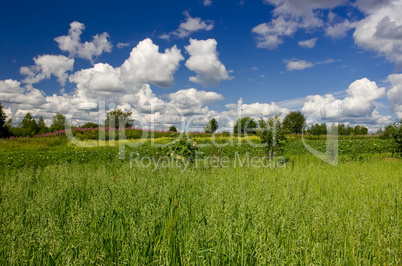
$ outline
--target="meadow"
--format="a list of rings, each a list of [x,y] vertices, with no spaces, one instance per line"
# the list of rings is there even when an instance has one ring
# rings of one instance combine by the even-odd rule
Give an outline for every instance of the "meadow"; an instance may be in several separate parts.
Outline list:
[[[391,141],[374,138],[339,138],[339,164],[333,167],[311,155],[297,136],[289,136],[281,155],[287,162],[280,167],[255,167],[251,164],[236,164],[238,156],[249,159],[248,155],[264,156],[264,149],[250,144],[259,142],[256,137],[231,139],[225,135],[215,139],[219,146],[207,145],[212,140],[209,136],[193,134],[192,138],[202,159],[213,157],[228,157],[230,167],[217,164],[195,164],[185,169],[178,167],[139,167],[132,163],[133,156],[137,158],[162,156],[163,148],[154,145],[172,142],[173,136],[147,140],[136,148],[134,144],[139,140],[130,140],[125,149],[126,156],[122,160],[118,142],[85,140],[89,147],[76,147],[61,136],[54,136],[26,139],[2,140],[0,144],[0,229],[0,264],[142,264],[159,265],[230,264],[235,265],[272,264],[402,264],[402,161],[394,155]],[[325,149],[325,138],[310,138],[305,142],[319,150]]]

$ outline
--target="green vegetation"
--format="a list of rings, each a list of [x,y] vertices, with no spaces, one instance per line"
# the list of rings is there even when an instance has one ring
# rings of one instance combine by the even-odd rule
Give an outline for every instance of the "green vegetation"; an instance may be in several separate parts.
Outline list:
[[[218,123],[216,119],[214,118],[212,118],[207,124],[204,128],[205,133],[214,133],[218,128]]]
[[[285,117],[283,121],[283,126],[284,130],[286,133],[290,133],[301,134],[303,130],[305,121],[306,121],[305,116],[299,111],[293,111],[288,114]]]
[[[266,157],[268,154],[271,159],[277,152],[281,152],[286,139],[279,116],[280,115],[275,116],[267,119],[266,122],[262,117],[259,121],[260,129],[257,133],[261,140],[261,143],[267,145],[265,146],[266,152]]]
[[[177,128],[173,125],[171,126],[170,126],[168,131],[170,132],[177,133]]]
[[[110,160],[100,155],[112,147],[99,147],[85,151],[96,153],[92,160],[67,164],[58,161],[43,167],[25,166],[21,169],[5,169],[0,174],[0,264],[124,264],[244,264],[400,264],[402,256],[401,241],[402,219],[401,215],[402,165],[400,160],[383,160],[380,156],[364,162],[348,161],[334,168],[310,155],[298,153],[290,156],[287,167],[275,168],[193,166],[184,171],[180,168],[130,167],[128,161]],[[85,149],[71,148],[79,153]]]
[[[126,128],[133,127],[134,123],[134,119],[130,119],[132,112],[130,111],[124,112],[124,111],[120,109],[116,109],[109,111],[106,115],[105,125],[111,128]]]
[[[3,110],[3,107],[0,102],[0,139],[3,138],[8,138],[9,136],[9,129],[6,123],[7,116],[6,115]]]
[[[257,128],[257,124],[253,118],[249,117],[243,117],[245,118],[240,118],[237,120],[235,125],[233,131],[235,134],[241,134],[254,133],[256,128]]]
[[[63,130],[45,133],[41,137],[0,139],[0,265],[41,264],[109,264],[160,265],[194,264],[241,265],[268,264],[402,264],[402,161],[400,157],[402,148],[402,127],[400,123],[386,129],[389,137],[355,134],[338,136],[338,166],[328,165],[308,152],[298,134],[286,134],[278,116],[265,120],[260,118],[258,130],[256,121],[248,117],[236,121],[237,134],[150,132],[132,128],[122,131],[116,128],[103,129],[87,127],[71,129],[80,147],[68,141]],[[322,152],[326,150],[326,135],[304,134],[305,145]],[[37,123],[29,114],[18,129],[32,129],[36,123],[37,130],[46,130],[42,119]],[[64,119],[56,115],[53,124]]]

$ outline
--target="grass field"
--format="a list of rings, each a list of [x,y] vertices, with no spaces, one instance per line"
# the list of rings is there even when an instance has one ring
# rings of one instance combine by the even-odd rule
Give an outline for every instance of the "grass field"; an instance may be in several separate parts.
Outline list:
[[[299,139],[289,140],[283,156],[287,159],[286,166],[277,168],[232,165],[228,167],[192,166],[185,170],[172,167],[130,167],[130,160],[118,160],[118,147],[75,148],[62,140],[15,140],[2,143],[1,151],[0,196],[0,264],[149,264],[153,265],[200,264],[238,265],[267,264],[376,264],[397,265],[402,263],[402,160],[392,157],[387,143],[379,140],[340,140],[340,163],[334,167],[319,160],[305,151]],[[263,154],[262,150],[246,144],[218,149],[209,147],[203,149],[204,155],[227,155],[231,163],[237,163],[235,154]],[[157,154],[159,150],[148,145],[130,149],[126,152],[134,152],[140,156]],[[321,147],[319,140],[311,140],[309,144]]]

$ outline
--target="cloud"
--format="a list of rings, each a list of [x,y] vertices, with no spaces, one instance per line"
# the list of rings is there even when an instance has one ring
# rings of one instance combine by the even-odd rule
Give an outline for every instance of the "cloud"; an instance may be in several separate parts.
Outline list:
[[[53,75],[57,78],[58,82],[64,87],[66,80],[68,76],[67,71],[72,71],[74,64],[74,59],[70,59],[64,56],[60,55],[43,55],[33,59],[36,65],[27,67],[21,67],[20,73],[27,76],[23,81],[23,82],[32,84],[37,83],[45,79],[49,79]]]
[[[195,115],[196,114],[204,114],[206,110],[201,107],[224,99],[223,95],[210,91],[211,92],[201,91],[191,88],[189,89],[179,90],[179,91],[169,94],[169,104],[173,104],[181,109],[186,115],[191,114]]]
[[[392,84],[392,88],[388,91],[387,95],[389,100],[391,104],[391,110],[396,113],[397,117],[402,120],[402,74],[393,74],[388,76],[388,81]]]
[[[285,114],[290,111],[286,108],[280,108],[277,104],[273,102],[269,103],[259,103],[259,102],[248,104],[244,104],[242,98],[240,98],[237,104],[233,103],[224,105],[229,111],[222,111],[222,115],[230,117],[237,119],[238,114],[242,117],[250,116],[258,120],[261,116],[265,117],[269,117],[280,113]]]
[[[190,57],[185,64],[188,69],[197,73],[197,76],[190,77],[189,80],[193,82],[202,84],[204,86],[216,85],[222,80],[229,80],[233,78],[229,74],[230,71],[227,71],[225,66],[219,61],[218,54],[216,49],[217,43],[215,39],[202,40],[190,39],[190,45],[184,47],[190,55]]]
[[[172,86],[174,81],[173,74],[177,71],[179,64],[184,58],[181,53],[180,49],[175,46],[164,51],[164,53],[159,53],[159,47],[153,43],[151,39],[145,39],[139,43],[136,47],[132,49],[130,56],[123,64],[121,67],[121,75],[125,82],[135,84],[139,83],[143,84],[148,82],[161,87],[167,87]]]
[[[341,38],[345,37],[347,32],[352,29],[353,29],[357,26],[357,22],[352,22],[347,19],[345,19],[345,20],[336,24],[330,25],[325,29],[325,31],[326,35],[334,39]]]
[[[67,35],[57,37],[55,40],[58,44],[60,50],[68,52],[70,57],[77,57],[90,60],[92,64],[95,58],[100,55],[104,52],[111,52],[112,44],[108,40],[109,35],[106,32],[99,35],[99,34],[93,36],[93,40],[90,42],[86,41],[86,42],[82,44],[80,36],[85,28],[85,25],[79,22],[75,21],[70,24],[70,28]]]
[[[212,0],[203,0],[203,5],[206,6],[211,6],[212,4]]]
[[[402,1],[386,1],[387,4],[376,5],[372,0],[371,4],[362,6],[363,2],[359,1],[357,4],[359,8],[361,8],[367,12],[367,17],[356,24],[356,29],[353,35],[356,44],[364,49],[375,51],[384,56],[388,61],[396,63],[397,67],[402,67],[402,15]],[[371,7],[372,3],[376,8]]]
[[[118,68],[114,68],[108,64],[100,63],[95,64],[93,68],[85,69],[77,72],[69,78],[70,82],[77,84],[77,89],[83,92],[87,96],[93,98],[97,98],[107,96],[112,96],[116,93],[124,92],[126,89],[124,82],[121,77],[121,70]]]
[[[187,11],[183,13],[186,17],[186,20],[180,24],[178,29],[174,31],[169,34],[162,34],[162,35],[158,37],[164,39],[169,39],[170,36],[176,36],[180,38],[184,38],[188,36],[194,32],[202,30],[208,31],[212,30],[214,26],[214,22],[210,20],[204,21],[200,20],[202,19],[198,17],[192,18],[190,15]]]
[[[335,7],[346,3],[346,0],[326,0],[322,1],[312,0],[307,0],[303,1],[297,0],[264,0],[264,3],[276,6],[273,13],[277,15],[280,14],[295,14],[299,16],[310,17],[315,16],[314,10],[323,9],[331,9]]]
[[[305,98],[306,101],[303,106],[301,110],[304,113],[308,116],[318,110],[320,110],[323,108],[327,105],[335,101],[336,100],[334,96],[330,94],[326,94],[325,96],[317,95],[310,95]]]
[[[375,104],[373,101],[385,95],[385,88],[378,88],[377,84],[373,81],[368,80],[367,78],[362,78],[364,79],[357,80],[352,83],[346,91],[348,95],[343,101],[341,105],[342,115],[350,117],[357,117],[370,116],[376,108]]]
[[[304,48],[313,48],[315,46],[318,39],[319,38],[313,38],[308,40],[302,41],[300,41],[298,42],[299,46],[303,47]]]
[[[299,70],[304,70],[304,69],[313,67],[314,65],[313,63],[305,61],[306,60],[291,59],[293,60],[285,60],[283,61],[287,64],[286,67],[288,71]]]
[[[118,46],[116,47],[120,49],[125,47],[127,46],[130,46],[130,43],[123,43],[119,42],[116,46]]]
[[[279,45],[283,43],[282,37],[288,36],[292,36],[297,30],[298,26],[298,22],[290,20],[290,21],[286,20],[283,16],[277,17],[279,18],[274,19],[269,23],[264,23],[260,24],[252,29],[253,33],[257,34],[257,47],[259,48],[276,49]]]
[[[293,0],[264,0],[265,4],[273,5],[275,7],[273,11],[273,19],[269,22],[260,24],[253,28],[251,31],[257,35],[257,47],[259,48],[276,49],[281,43],[282,45],[284,37],[291,37],[298,29],[312,30],[318,28],[323,27],[324,23],[319,12],[314,12],[319,9],[330,9],[344,3],[344,0],[329,0],[323,1],[309,0],[305,1]]]
[[[378,109],[381,105],[375,101],[385,95],[385,88],[379,88],[376,83],[365,78],[352,82],[346,91],[347,95],[344,99],[337,99],[331,94],[326,94],[325,96],[315,95],[306,96],[306,101],[301,110],[308,116],[310,120],[316,121],[330,119],[329,121],[346,123],[370,125],[371,131],[383,127],[391,122],[391,116],[384,116],[379,114]]]

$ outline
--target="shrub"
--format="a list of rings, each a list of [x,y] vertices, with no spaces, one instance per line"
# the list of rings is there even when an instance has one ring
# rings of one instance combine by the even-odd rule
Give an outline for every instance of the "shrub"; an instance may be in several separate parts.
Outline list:
[[[186,136],[186,134],[182,134],[179,139],[178,141],[171,145],[169,145],[165,148],[165,152],[163,153],[167,156],[172,157],[172,159],[181,161],[184,160],[188,160],[190,163],[194,163],[197,151],[196,142],[193,142],[190,137]]]

